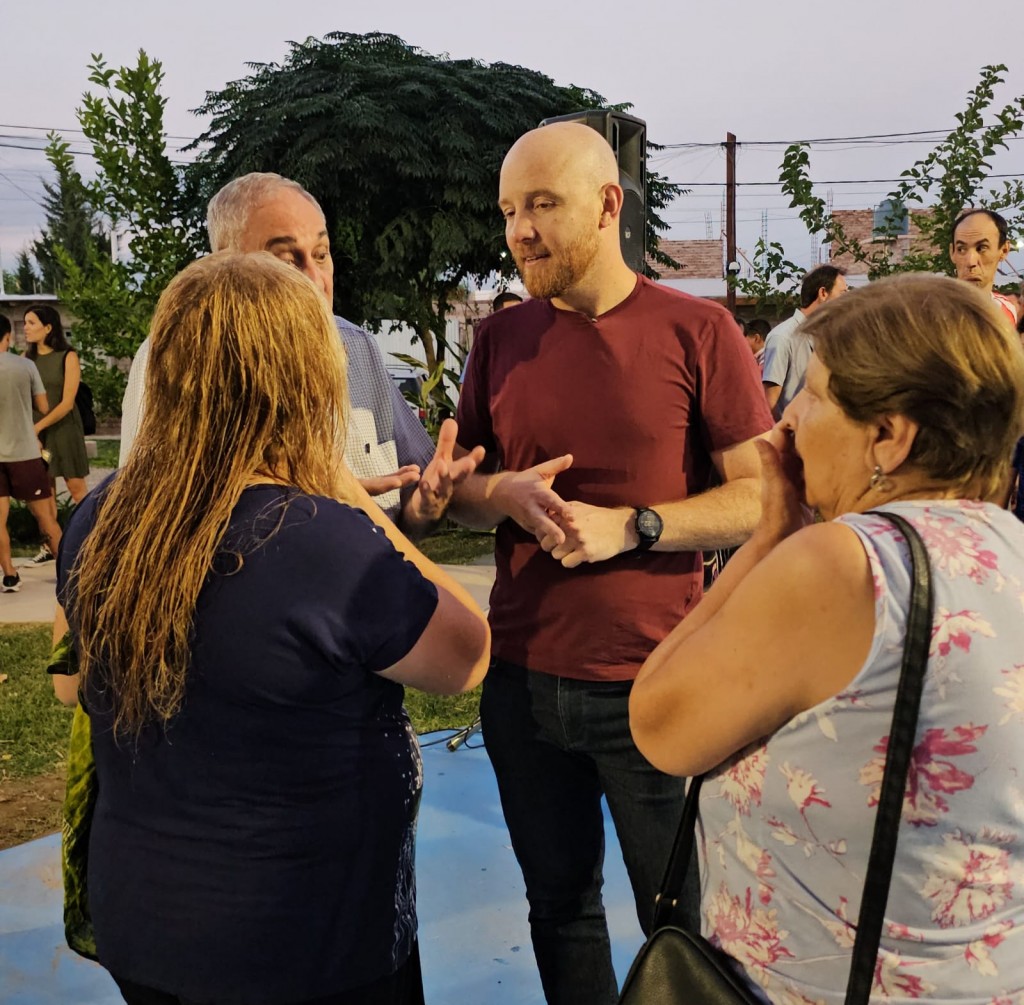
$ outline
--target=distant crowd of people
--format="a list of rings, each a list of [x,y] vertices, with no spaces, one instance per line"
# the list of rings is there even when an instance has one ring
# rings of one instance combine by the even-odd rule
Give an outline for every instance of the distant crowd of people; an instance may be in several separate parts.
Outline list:
[[[229,183],[209,203],[210,255],[185,269],[166,289],[128,381],[120,470],[78,503],[59,550],[57,638],[69,629],[78,668],[53,680],[59,698],[88,712],[99,789],[89,844],[88,897],[99,957],[130,1005],[413,1005],[424,1002],[415,906],[414,835],[424,771],[403,702],[403,685],[450,694],[482,684],[482,730],[525,889],[535,961],[549,1005],[614,1005],[619,994],[602,898],[606,800],[646,934],[685,800],[685,778],[703,774],[697,862],[682,896],[685,923],[725,953],[755,1000],[776,1003],[843,1002],[912,595],[908,544],[884,514],[903,516],[923,538],[935,591],[932,644],[873,996],[947,1002],[1006,1001],[1024,986],[1024,804],[1018,772],[1024,743],[1024,527],[1009,508],[1024,422],[1024,361],[1015,302],[991,292],[996,265],[1008,250],[1004,223],[989,210],[964,212],[950,238],[958,279],[908,274],[849,290],[842,269],[820,265],[803,279],[800,310],[773,329],[638,275],[623,260],[618,230],[624,197],[614,152],[596,130],[564,121],[527,132],[507,152],[496,187],[507,243],[528,295],[480,322],[457,408],[434,444],[397,394],[371,336],[331,312],[334,276],[328,224],[313,194],[277,174],[250,174]],[[0,352],[0,390],[20,381],[42,417],[20,431],[24,454],[68,416],[78,362],[51,343],[42,314],[37,366]],[[446,517],[495,533],[496,578],[487,615],[413,544]],[[702,553],[739,547],[706,594]],[[38,475],[33,510],[55,551],[59,540]],[[25,495],[10,473],[32,457],[0,463],[8,495]],[[69,455],[55,473],[80,478]]]

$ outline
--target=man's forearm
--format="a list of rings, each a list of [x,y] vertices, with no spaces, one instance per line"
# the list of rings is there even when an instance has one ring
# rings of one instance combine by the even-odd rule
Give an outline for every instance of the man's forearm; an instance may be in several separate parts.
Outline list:
[[[664,526],[660,540],[652,547],[653,551],[692,551],[736,546],[746,541],[754,530],[760,517],[760,482],[757,477],[735,479],[693,497],[652,507],[662,518]]]
[[[735,479],[691,498],[652,505],[665,524],[660,540],[651,549],[657,551],[690,551],[739,545],[750,536],[760,517],[760,483],[757,477]],[[510,473],[471,476],[459,487],[448,513],[452,518],[470,528],[485,530],[494,527],[510,514],[501,504],[500,482]],[[634,526],[635,509],[622,507],[617,510],[621,517],[626,538],[624,550],[635,547],[637,542]]]
[[[495,527],[510,514],[501,509],[495,497],[495,490],[502,478],[506,477],[506,471],[487,474],[473,474],[466,478],[456,490],[449,508],[448,515],[462,525],[475,530],[489,530]]]

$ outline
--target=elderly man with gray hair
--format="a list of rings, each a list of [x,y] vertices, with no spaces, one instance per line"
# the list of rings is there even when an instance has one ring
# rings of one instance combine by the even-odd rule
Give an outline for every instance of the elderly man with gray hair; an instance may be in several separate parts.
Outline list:
[[[334,317],[349,358],[348,374],[350,403],[345,450],[345,462],[386,514],[412,538],[422,537],[443,516],[454,486],[475,469],[482,450],[456,461],[452,456],[456,435],[456,424],[450,419],[442,427],[436,447],[387,374],[380,348],[365,330],[339,317]],[[313,282],[329,305],[333,304],[333,264],[325,215],[315,198],[299,184],[274,173],[251,173],[227,183],[208,204],[207,227],[212,251],[269,252],[298,269]],[[123,466],[129,456],[144,404],[144,387],[149,345],[145,340],[133,362],[123,401],[120,462]]]

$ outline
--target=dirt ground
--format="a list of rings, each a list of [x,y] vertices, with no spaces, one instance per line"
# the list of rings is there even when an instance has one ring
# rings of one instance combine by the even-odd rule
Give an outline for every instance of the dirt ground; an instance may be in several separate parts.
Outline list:
[[[64,795],[65,783],[64,771],[62,770],[25,779],[0,778],[0,850],[35,839],[58,830],[60,826],[60,810]]]

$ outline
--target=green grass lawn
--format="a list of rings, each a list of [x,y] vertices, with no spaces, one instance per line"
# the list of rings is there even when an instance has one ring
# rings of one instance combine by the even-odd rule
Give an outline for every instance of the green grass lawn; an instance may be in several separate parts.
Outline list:
[[[462,695],[446,696],[424,693],[410,688],[406,689],[405,704],[417,733],[421,734],[438,730],[460,728],[471,724],[478,716],[480,693],[479,687]]]
[[[112,469],[118,466],[120,439],[97,439],[97,457],[90,460],[90,468],[108,468]]]
[[[458,528],[452,528],[437,533],[419,542],[419,548],[428,558],[439,564],[468,564],[477,558],[494,553],[494,535],[490,532],[476,532]]]
[[[50,651],[51,626],[47,625],[0,626],[0,677],[7,676],[0,685],[0,776],[29,777],[63,766],[72,712],[60,704],[54,696],[50,678],[44,671]]]
[[[0,626],[0,677],[7,676],[0,685],[0,777],[30,777],[63,768],[72,711],[62,706],[54,696],[50,678],[44,670],[50,651],[50,625]],[[479,689],[458,696],[438,696],[407,688],[405,703],[417,733],[467,726],[476,718],[479,702]]]

